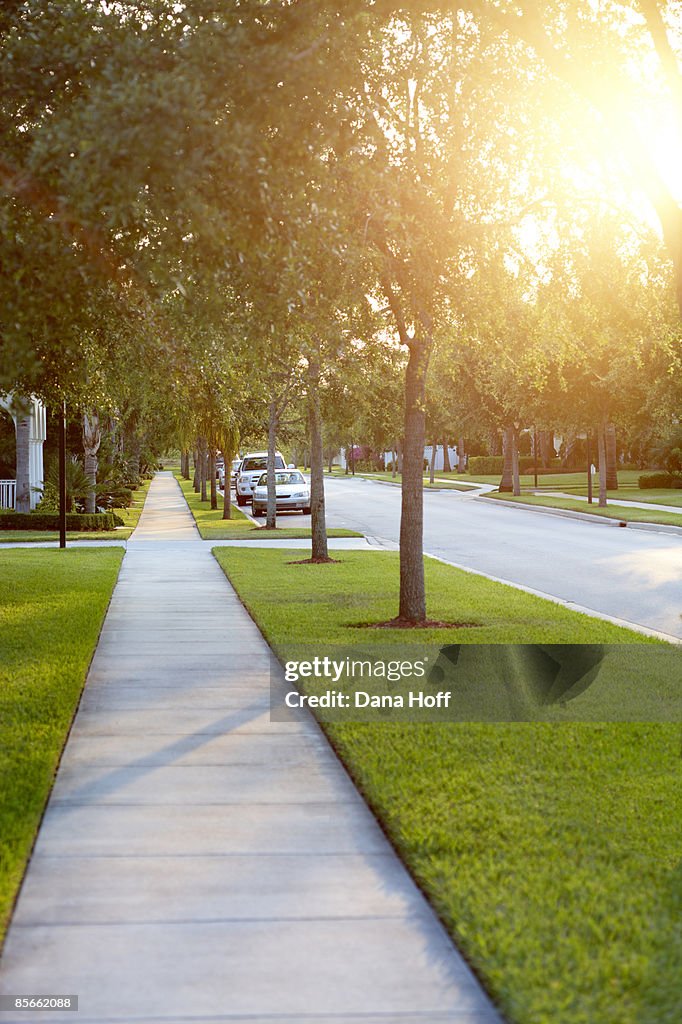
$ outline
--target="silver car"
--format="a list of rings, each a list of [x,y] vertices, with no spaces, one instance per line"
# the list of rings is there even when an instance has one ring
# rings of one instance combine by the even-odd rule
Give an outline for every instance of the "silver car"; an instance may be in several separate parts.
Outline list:
[[[310,514],[310,485],[299,470],[295,470],[277,471],[275,475],[276,495],[276,511],[301,511],[305,515]],[[267,510],[267,473],[263,473],[258,480],[253,493],[252,506],[254,515],[264,515]]]
[[[268,453],[266,451],[250,453],[243,458],[236,480],[236,497],[238,506],[243,506],[252,499],[254,489],[262,473],[266,470]],[[275,470],[285,470],[285,463],[281,453],[275,452]]]

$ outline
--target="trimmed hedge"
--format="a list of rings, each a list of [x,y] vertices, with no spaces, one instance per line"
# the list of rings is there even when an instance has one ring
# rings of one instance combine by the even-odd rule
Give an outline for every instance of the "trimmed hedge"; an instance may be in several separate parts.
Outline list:
[[[503,456],[469,456],[467,467],[469,473],[473,475],[490,475],[500,473],[501,475],[503,468]]]
[[[473,475],[489,475],[502,474],[503,468],[503,456],[470,456],[468,462],[468,472]],[[519,473],[524,474],[529,474],[533,472],[534,466],[534,456],[519,456]],[[539,474],[547,474],[561,472],[575,472],[575,470],[562,470],[559,459],[552,459],[548,469],[537,468]]]
[[[29,513],[1,512],[0,517],[0,530],[42,530],[59,531],[59,514],[45,513]],[[83,514],[73,513],[66,515],[66,527],[68,531],[77,532],[113,531],[117,525],[123,525],[122,520],[112,513]]]
[[[639,488],[644,489],[682,489],[682,476],[675,474],[664,472],[659,472],[640,476],[638,479]]]

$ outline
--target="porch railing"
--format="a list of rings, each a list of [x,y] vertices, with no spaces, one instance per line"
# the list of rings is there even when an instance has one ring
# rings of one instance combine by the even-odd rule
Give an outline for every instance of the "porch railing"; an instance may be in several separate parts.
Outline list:
[[[0,508],[5,509],[14,509],[16,502],[16,480],[0,480]]]

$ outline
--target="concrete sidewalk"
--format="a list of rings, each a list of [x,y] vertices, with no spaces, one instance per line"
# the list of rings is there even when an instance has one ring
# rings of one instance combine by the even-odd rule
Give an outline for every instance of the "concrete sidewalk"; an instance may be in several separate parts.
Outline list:
[[[0,1022],[26,1024],[51,1021],[246,1024],[494,1024],[498,1016],[392,850],[311,716],[301,711],[284,724],[269,721],[271,653],[196,530],[175,480],[161,475],[153,482],[141,521],[131,541],[13,919],[0,966],[0,993],[78,994],[79,1013],[0,1012]]]

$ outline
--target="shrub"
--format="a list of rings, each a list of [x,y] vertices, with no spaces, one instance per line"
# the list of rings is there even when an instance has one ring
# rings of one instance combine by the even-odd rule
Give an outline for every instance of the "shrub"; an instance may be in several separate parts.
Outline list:
[[[682,426],[678,425],[673,430],[668,437],[658,444],[653,453],[657,465],[662,465],[669,474],[679,474],[682,470]]]
[[[640,489],[678,489],[682,488],[682,475],[664,472],[655,473],[639,476],[638,482]]]
[[[59,531],[59,514],[34,512],[28,513],[0,512],[0,530],[38,530]],[[116,525],[123,525],[122,520],[110,513],[81,514],[71,513],[66,515],[66,529],[75,532],[113,531]]]
[[[132,489],[122,486],[117,486],[109,490],[105,490],[97,495],[97,501],[98,505],[108,508],[124,508],[129,507],[132,501]]]
[[[91,491],[91,483],[79,461],[74,455],[65,461],[65,484],[66,490],[67,512],[72,512],[74,504],[78,499],[84,500]],[[53,459],[45,472],[44,487],[51,487],[58,495],[60,486],[59,464],[57,459]]]
[[[503,469],[503,456],[470,456],[468,462],[468,470],[471,475],[491,475],[499,473],[501,474]]]
[[[470,456],[468,463],[468,472],[473,475],[487,475],[502,474],[503,468],[503,456]],[[519,456],[519,474],[532,474],[534,467],[534,460],[532,456]],[[548,469],[537,468],[539,473],[552,473],[561,472],[560,459],[553,459]],[[565,472],[574,472],[574,470],[565,470]]]
[[[59,512],[59,493],[58,489],[48,482],[45,482],[42,491],[42,497],[34,509],[34,513],[54,514]]]

